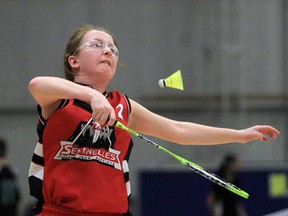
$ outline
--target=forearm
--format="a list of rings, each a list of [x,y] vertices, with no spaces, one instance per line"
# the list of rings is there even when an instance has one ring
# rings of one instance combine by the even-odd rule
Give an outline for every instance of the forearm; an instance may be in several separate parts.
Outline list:
[[[153,136],[172,142],[184,145],[214,145],[232,143],[240,143],[244,142],[244,136],[240,130],[225,128],[214,127],[198,124],[187,122],[181,122],[170,120],[165,120],[166,123],[162,124],[151,124],[149,130],[147,134]]]
[[[176,143],[186,145],[192,144],[197,145],[206,145],[221,144],[241,141],[241,134],[238,130],[231,129],[212,127],[204,125],[187,122],[182,122],[169,119],[158,115],[151,112],[139,105],[132,101],[132,114],[130,118],[129,125],[131,128],[141,133],[159,138],[165,140]]]
[[[53,77],[37,77],[33,79],[32,79],[29,84],[29,90],[35,99],[39,104],[43,103],[51,103],[58,100],[63,99],[69,99],[74,98],[88,102],[90,102],[91,99],[93,94],[97,94],[97,91],[94,90],[77,84],[67,80],[61,78]]]
[[[92,110],[92,117],[101,125],[107,125],[112,126],[116,118],[114,109],[104,95],[98,91],[88,87],[80,85],[70,81],[64,79],[53,77],[36,77],[30,81],[29,85],[29,89],[34,98],[41,107],[42,109],[42,116],[46,119],[54,113],[57,109],[62,99],[78,99],[84,101],[90,105]]]
[[[177,141],[177,143],[186,145],[189,144],[207,145],[220,144],[233,143],[235,142],[240,143],[244,141],[244,138],[240,131],[238,130],[226,128],[213,127],[199,124],[184,122],[178,122],[176,127],[175,125],[175,131],[171,137],[174,143],[175,142]]]

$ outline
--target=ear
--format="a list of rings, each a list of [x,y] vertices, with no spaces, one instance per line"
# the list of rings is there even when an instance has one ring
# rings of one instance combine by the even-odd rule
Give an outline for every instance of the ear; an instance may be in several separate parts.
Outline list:
[[[79,67],[79,63],[77,58],[75,58],[77,57],[72,55],[68,57],[68,61],[72,69],[73,68],[74,69]]]

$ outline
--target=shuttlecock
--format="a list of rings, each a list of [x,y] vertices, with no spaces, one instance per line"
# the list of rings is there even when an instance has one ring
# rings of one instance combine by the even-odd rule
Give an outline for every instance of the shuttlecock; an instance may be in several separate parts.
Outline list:
[[[178,71],[177,71],[168,77],[164,79],[160,79],[158,82],[158,84],[161,88],[168,87],[177,89],[182,90],[184,89],[183,84],[181,72],[179,69]]]

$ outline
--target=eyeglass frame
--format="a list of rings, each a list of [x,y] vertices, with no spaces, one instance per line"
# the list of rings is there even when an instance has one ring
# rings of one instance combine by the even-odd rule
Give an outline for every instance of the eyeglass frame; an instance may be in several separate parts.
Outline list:
[[[103,40],[96,38],[94,38],[90,40],[85,42],[78,47],[73,53],[72,55],[74,55],[80,50],[84,47],[91,48],[93,48],[97,50],[103,50],[107,47],[111,52],[113,57],[118,61],[119,57],[119,51],[117,47],[114,44],[105,42]],[[96,41],[96,42],[100,42],[101,46],[99,47],[93,47],[93,45],[92,43]],[[99,45],[99,43],[96,44]],[[96,45],[95,43],[94,45]]]

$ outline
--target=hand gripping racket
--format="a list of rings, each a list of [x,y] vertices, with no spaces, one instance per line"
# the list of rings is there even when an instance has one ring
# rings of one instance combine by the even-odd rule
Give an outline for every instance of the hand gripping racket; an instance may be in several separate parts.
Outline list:
[[[124,130],[137,137],[142,139],[168,154],[174,158],[187,167],[191,169],[197,173],[201,175],[207,179],[217,184],[234,193],[242,197],[247,199],[249,196],[249,194],[243,190],[232,184],[228,182],[222,178],[198,165],[190,161],[175,154],[156,143],[152,141],[140,134],[127,127],[120,122],[116,120],[115,125],[115,126]]]

